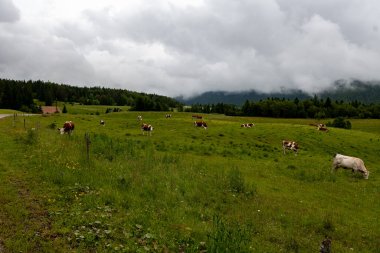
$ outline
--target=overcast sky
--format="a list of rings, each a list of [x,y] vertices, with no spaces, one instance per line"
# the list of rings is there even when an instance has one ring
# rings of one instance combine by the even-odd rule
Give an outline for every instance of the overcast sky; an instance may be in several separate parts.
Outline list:
[[[165,0],[0,0],[0,77],[21,80],[42,80],[78,86],[101,86],[173,96],[182,95],[186,97],[212,90],[239,91],[255,89],[263,92],[278,91],[282,88],[300,89],[313,93],[331,86],[333,80],[357,78],[365,81],[380,80],[380,1],[374,0]]]

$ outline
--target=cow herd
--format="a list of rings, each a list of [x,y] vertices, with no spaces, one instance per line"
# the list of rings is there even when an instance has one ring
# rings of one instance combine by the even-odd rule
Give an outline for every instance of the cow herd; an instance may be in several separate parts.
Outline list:
[[[358,172],[362,173],[365,179],[368,179],[369,173],[365,166],[363,161],[359,158],[355,157],[347,156],[339,154],[335,154],[333,158],[333,162],[332,171],[336,170],[339,168],[352,169],[352,172]],[[298,154],[299,146],[297,142],[290,140],[283,140],[282,143],[283,154],[285,155],[287,150],[293,151],[296,156]],[[74,123],[71,121],[66,121],[62,128],[58,128],[59,134],[71,134],[75,127]],[[195,119],[194,124],[195,127],[201,127],[207,130],[208,126],[207,124],[203,119],[202,115],[192,115],[192,118]],[[146,123],[142,123],[141,128],[143,136],[146,132],[151,137],[153,129],[154,129],[152,125]],[[326,125],[322,124],[310,124],[316,126],[318,131],[328,132]],[[240,125],[243,128],[251,128],[256,125],[253,123],[244,123]],[[105,127],[105,121],[100,119],[100,125]],[[138,114],[137,119],[138,121],[142,121],[142,116]],[[170,114],[166,114],[164,118],[170,118],[173,116]]]

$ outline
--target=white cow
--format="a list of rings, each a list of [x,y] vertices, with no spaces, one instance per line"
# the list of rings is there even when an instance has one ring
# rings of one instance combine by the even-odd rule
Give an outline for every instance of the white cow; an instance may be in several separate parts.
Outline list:
[[[365,179],[368,179],[369,173],[369,172],[366,168],[363,161],[359,158],[348,156],[343,155],[339,154],[335,154],[334,158],[333,159],[333,165],[332,169],[335,170],[339,168],[340,167],[348,169],[352,169],[352,172],[358,171],[358,172],[362,173]]]

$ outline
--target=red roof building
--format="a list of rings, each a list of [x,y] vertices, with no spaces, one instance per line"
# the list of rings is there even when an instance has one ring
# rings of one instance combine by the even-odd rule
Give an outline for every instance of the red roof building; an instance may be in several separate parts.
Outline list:
[[[41,106],[42,112],[44,114],[48,114],[61,113],[61,111],[59,107],[53,106]]]

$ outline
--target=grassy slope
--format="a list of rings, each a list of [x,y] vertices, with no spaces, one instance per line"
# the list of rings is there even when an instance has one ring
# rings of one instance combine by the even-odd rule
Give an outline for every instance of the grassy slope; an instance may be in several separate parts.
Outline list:
[[[0,109],[0,114],[8,114],[21,113],[22,115],[22,112],[10,109]]]
[[[270,252],[292,251],[309,252],[316,251],[325,235],[332,236],[334,252],[347,252],[351,248],[360,252],[376,252],[380,247],[378,237],[380,230],[378,217],[380,192],[377,161],[380,150],[380,136],[376,126],[379,120],[352,120],[353,130],[331,129],[329,133],[318,132],[307,124],[315,121],[309,120],[225,117],[221,115],[206,115],[209,130],[195,129],[192,125],[191,114],[175,113],[171,119],[164,119],[164,113],[121,112],[104,115],[54,115],[47,117],[27,117],[27,129],[39,127],[38,131],[25,131],[21,116],[14,127],[11,117],[0,121],[2,151],[0,155],[0,177],[2,184],[0,197],[0,247],[14,251],[68,251],[72,249],[85,252],[95,249],[102,251],[137,251],[141,250],[198,251],[206,247],[210,252],[225,251],[217,247],[229,247],[231,252],[241,251]],[[337,152],[362,157],[371,173],[368,181],[343,169],[334,174],[330,173],[332,155]],[[66,120],[73,120],[76,125],[74,136],[61,136],[47,126],[53,123],[60,125]],[[299,155],[282,155],[281,142],[284,138],[297,140],[301,147]],[[141,113],[145,121],[155,127],[152,137],[142,136],[136,116]],[[84,132],[91,134],[90,161],[86,160]],[[242,129],[239,124],[252,121],[257,125],[252,129]],[[105,128],[98,125],[100,117],[106,121]]]

